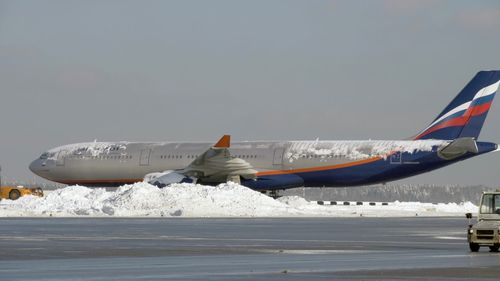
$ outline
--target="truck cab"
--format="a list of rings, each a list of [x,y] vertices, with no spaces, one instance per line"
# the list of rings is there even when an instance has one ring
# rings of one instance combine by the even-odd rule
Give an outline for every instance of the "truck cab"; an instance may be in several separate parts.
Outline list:
[[[491,252],[498,252],[500,247],[500,190],[492,192],[485,192],[482,194],[477,221],[475,225],[469,224],[467,236],[470,249],[473,252],[478,252],[481,246],[488,246]],[[469,213],[465,215],[470,219],[473,216]]]

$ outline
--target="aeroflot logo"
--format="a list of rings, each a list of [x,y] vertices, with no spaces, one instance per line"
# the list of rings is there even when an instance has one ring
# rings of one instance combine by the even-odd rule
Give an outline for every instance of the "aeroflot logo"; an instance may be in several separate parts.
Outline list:
[[[421,137],[436,130],[427,131],[440,123],[460,117],[467,117],[479,115],[489,110],[492,100],[500,84],[500,80],[495,83],[481,89],[476,93],[471,101],[462,104],[456,107],[448,112],[437,119],[425,129],[423,131],[417,138]],[[465,125],[463,124],[455,124],[457,123],[452,121],[450,125]]]

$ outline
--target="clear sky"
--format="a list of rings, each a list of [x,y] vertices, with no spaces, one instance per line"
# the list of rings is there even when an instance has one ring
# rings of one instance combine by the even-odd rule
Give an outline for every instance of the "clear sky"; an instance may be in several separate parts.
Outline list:
[[[29,181],[35,178],[27,168],[30,162],[48,148],[70,143],[98,140],[107,141],[127,140],[132,141],[215,141],[226,132],[235,140],[370,139],[403,139],[413,135],[430,123],[474,75],[479,70],[500,69],[500,1],[292,1],[288,0],[224,1],[0,1],[0,158],[4,179]],[[404,183],[457,184],[484,184],[500,188],[500,152],[479,157],[400,182]],[[493,105],[480,138],[486,141],[500,142],[500,108],[498,99]]]

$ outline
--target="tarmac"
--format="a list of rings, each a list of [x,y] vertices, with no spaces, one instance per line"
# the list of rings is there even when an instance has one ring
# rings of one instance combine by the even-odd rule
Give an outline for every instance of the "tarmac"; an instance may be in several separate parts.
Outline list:
[[[1,280],[410,280],[497,280],[500,275],[500,253],[490,253],[486,248],[477,253],[470,253],[465,237],[467,222],[465,218],[359,218],[200,219],[94,218],[0,218],[0,272]]]

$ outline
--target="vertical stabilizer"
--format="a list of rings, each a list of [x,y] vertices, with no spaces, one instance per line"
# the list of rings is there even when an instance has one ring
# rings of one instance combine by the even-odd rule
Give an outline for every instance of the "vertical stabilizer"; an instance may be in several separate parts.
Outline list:
[[[477,139],[479,135],[500,83],[500,71],[482,71],[477,73],[474,77],[455,98],[438,116],[432,123],[415,137],[415,139],[441,139],[450,140],[465,137],[469,137]]]

